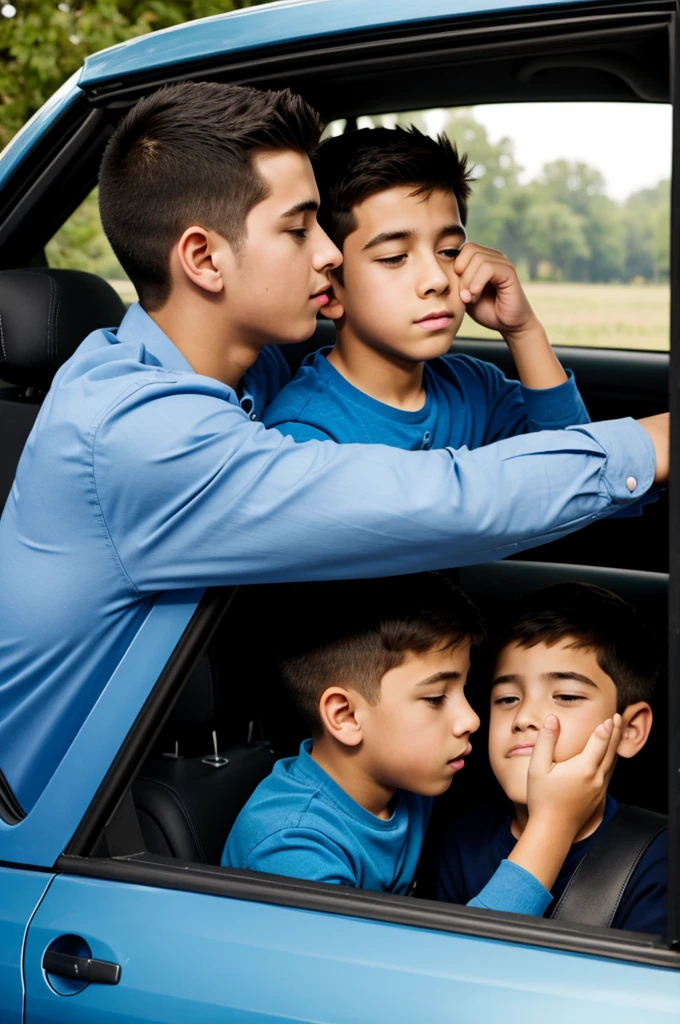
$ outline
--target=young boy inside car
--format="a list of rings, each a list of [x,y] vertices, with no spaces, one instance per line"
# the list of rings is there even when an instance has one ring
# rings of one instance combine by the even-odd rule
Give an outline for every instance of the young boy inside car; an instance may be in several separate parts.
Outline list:
[[[279,760],[270,776],[260,783],[240,813],[228,837],[222,857],[222,865],[404,895],[412,885],[434,798],[447,791],[471,750],[470,737],[480,724],[464,693],[472,650],[483,637],[480,614],[460,590],[439,574],[279,587],[274,603],[276,613],[268,617],[279,652],[281,674],[291,696],[310,727],[311,738],[303,742],[298,756]],[[592,715],[590,734],[568,760],[554,764],[554,749],[560,726],[552,715],[538,732],[530,763],[526,800],[531,815],[518,842],[468,901],[471,906],[542,915],[551,900],[551,890],[572,843],[601,806],[621,735],[621,717],[611,708],[599,723]]]
[[[546,715],[555,715],[561,726],[554,754],[558,762],[583,748],[595,724],[618,711],[623,722],[617,757],[632,758],[645,746],[653,721],[649,703],[658,673],[653,642],[632,606],[608,590],[582,583],[563,583],[538,591],[523,600],[495,638],[490,707],[489,759],[504,795],[453,820],[441,848],[437,890],[438,899],[462,904],[483,887],[501,862],[510,855],[528,822],[528,774],[531,757]],[[613,909],[612,927],[663,935],[666,930],[667,830],[653,822],[652,831],[643,840]],[[581,827],[551,889],[553,902],[546,912],[550,916],[578,867],[598,840],[605,852],[609,843],[608,871],[619,854],[607,829],[621,814],[618,802],[605,793],[593,814]]]
[[[341,442],[381,443],[404,449],[475,448],[518,434],[590,422],[572,375],[563,369],[524,293],[513,265],[498,251],[466,241],[465,225],[471,178],[466,161],[444,135],[434,140],[414,129],[361,129],[325,141],[316,156],[315,171],[321,195],[320,221],[343,254],[343,264],[333,269],[330,299],[321,312],[336,322],[336,346],[308,357],[291,384],[279,394],[267,411],[263,421],[300,441],[316,438]],[[509,380],[494,365],[462,354],[447,354],[466,312],[479,323],[502,333],[514,360],[520,381]]]

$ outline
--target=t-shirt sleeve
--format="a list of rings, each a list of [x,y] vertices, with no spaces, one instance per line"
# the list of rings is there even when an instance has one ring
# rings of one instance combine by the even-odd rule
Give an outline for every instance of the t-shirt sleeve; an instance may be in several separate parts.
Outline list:
[[[511,861],[503,860],[494,875],[478,895],[469,901],[467,906],[537,916],[542,916],[552,900],[551,893],[528,871]]]
[[[276,424],[275,429],[284,435],[292,437],[297,442],[305,442],[311,440],[335,440],[332,436],[319,428],[303,422],[291,421]]]
[[[508,379],[497,366],[477,359],[470,359],[465,362],[479,376],[486,398],[486,426],[483,444],[489,444],[508,437],[545,430],[565,429],[570,426],[589,423],[590,419],[571,370],[566,369],[567,381],[553,388],[535,389],[526,387],[518,381]]]
[[[314,829],[300,827],[283,829],[272,834],[258,844],[249,854],[244,866],[251,870],[266,873],[283,875],[307,880],[356,887],[357,882],[351,863],[340,847],[321,832]]]

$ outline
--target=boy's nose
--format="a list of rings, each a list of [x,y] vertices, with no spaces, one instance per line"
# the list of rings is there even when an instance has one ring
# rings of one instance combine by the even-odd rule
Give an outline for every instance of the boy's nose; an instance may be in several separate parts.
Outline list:
[[[326,270],[330,271],[335,269],[341,265],[343,261],[343,257],[341,252],[322,228],[318,228],[320,236],[313,262],[314,269],[320,272]]]
[[[422,297],[437,296],[447,294],[450,289],[450,283],[448,278],[438,260],[433,260],[428,266],[423,268],[420,283],[418,287],[418,292]]]

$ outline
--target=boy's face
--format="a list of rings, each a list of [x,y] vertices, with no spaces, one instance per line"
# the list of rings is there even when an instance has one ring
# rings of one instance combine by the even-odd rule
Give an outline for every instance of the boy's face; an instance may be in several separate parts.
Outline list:
[[[316,218],[319,196],[310,161],[306,155],[293,151],[263,152],[254,158],[254,168],[268,186],[269,196],[252,208],[246,219],[246,236],[242,245],[234,251],[225,240],[222,250],[226,295],[231,323],[239,336],[250,339],[257,348],[265,344],[305,340],[313,334],[319,309],[328,301],[329,272],[343,261],[341,254],[318,224]]]
[[[470,750],[469,737],[480,725],[479,719],[465,698],[464,688],[470,665],[470,644],[465,643],[455,649],[435,650],[419,655],[409,653],[401,665],[387,672],[382,678],[380,700],[374,706],[361,699],[354,714],[361,725],[364,765],[371,777],[386,788],[395,788],[432,796],[446,792],[454,776],[463,766],[463,758]]]
[[[560,731],[555,750],[555,761],[563,761],[581,752],[594,729],[617,711],[617,691],[614,681],[598,666],[596,653],[592,650],[569,647],[572,640],[567,638],[551,646],[541,643],[529,648],[510,644],[501,651],[496,661],[491,696],[489,739],[489,757],[494,774],[510,800],[519,805],[527,804],[527,774],[531,752],[547,714],[555,714],[560,723]]]
[[[447,352],[465,313],[453,265],[466,236],[461,221],[457,202],[452,192],[436,189],[429,194],[411,195],[413,188],[400,186],[372,195],[353,209],[359,227],[346,238],[343,249],[343,283],[332,282],[344,315],[343,329],[370,347],[405,360],[417,362],[434,358]]]

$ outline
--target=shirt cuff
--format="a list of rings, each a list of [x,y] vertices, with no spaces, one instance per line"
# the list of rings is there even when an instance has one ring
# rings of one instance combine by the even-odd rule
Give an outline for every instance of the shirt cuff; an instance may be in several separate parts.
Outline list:
[[[494,875],[478,895],[467,904],[468,906],[536,916],[542,916],[552,900],[551,894],[530,872],[511,861],[503,860]]]
[[[613,507],[627,506],[643,496],[653,486],[656,469],[656,453],[650,436],[639,423],[631,418],[622,419],[567,427],[568,431],[577,431],[588,435],[602,447],[607,457],[602,473],[601,483],[609,495]]]
[[[575,424],[589,423],[589,417],[571,370],[565,369],[567,379],[564,383],[550,388],[536,389],[520,385],[523,400],[528,420],[538,429],[562,429]]]

